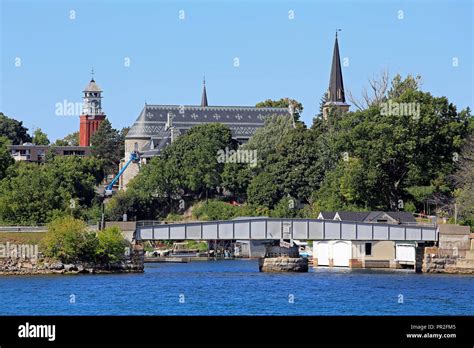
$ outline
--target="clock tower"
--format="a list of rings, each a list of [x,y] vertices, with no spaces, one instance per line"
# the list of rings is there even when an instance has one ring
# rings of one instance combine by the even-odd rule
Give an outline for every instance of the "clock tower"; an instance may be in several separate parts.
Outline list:
[[[80,117],[79,144],[81,146],[90,146],[90,141],[92,136],[98,129],[101,123],[106,117],[102,110],[101,103],[102,95],[101,97],[102,90],[96,83],[93,76],[83,92],[83,107],[82,114]]]

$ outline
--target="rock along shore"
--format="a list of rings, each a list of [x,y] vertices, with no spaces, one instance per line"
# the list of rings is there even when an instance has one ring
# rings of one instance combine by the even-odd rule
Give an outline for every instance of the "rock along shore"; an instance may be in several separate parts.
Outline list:
[[[142,245],[134,245],[129,256],[120,262],[108,264],[97,264],[85,263],[65,264],[56,260],[44,258],[37,258],[27,259],[16,257],[0,258],[0,275],[26,275],[59,274],[101,274],[124,273],[142,273],[144,270],[144,253]]]

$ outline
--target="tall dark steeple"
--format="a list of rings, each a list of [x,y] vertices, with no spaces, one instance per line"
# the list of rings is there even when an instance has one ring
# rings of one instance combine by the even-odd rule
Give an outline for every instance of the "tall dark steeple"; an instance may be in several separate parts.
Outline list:
[[[329,84],[327,95],[327,100],[323,108],[323,116],[326,120],[330,110],[335,108],[340,110],[343,112],[347,112],[350,105],[346,103],[344,87],[343,83],[342,70],[340,60],[339,48],[337,30],[336,35],[333,53],[332,63]]]
[[[201,104],[202,107],[207,107],[208,105],[207,95],[205,81],[205,77],[203,80],[203,88]]]

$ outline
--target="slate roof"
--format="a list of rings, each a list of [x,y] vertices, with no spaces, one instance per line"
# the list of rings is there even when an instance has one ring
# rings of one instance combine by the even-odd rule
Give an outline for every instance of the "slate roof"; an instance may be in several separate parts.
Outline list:
[[[369,214],[369,212],[353,212],[339,211],[337,212],[342,221],[351,221],[364,222],[366,218]]]
[[[388,215],[388,216],[402,224],[405,223],[416,223],[416,220],[411,212],[389,212],[375,211],[370,213],[366,218],[366,222],[377,222],[378,219],[384,218],[384,214]]]
[[[276,115],[291,117],[288,108],[263,108],[236,106],[209,106],[205,107],[199,106],[159,105],[152,105],[146,104],[135,122],[129,131],[126,137],[128,139],[162,137],[166,136],[164,128],[168,118],[168,112],[173,118],[173,125],[179,135],[196,125],[206,123],[221,123],[226,125],[231,129],[233,138],[249,138],[255,133],[256,129],[263,126],[265,117]]]
[[[320,215],[321,213],[323,219],[332,220],[333,220],[336,213],[337,212],[322,212],[324,211],[320,212]]]
[[[94,79],[91,79],[91,80],[84,90],[83,92],[102,92],[101,88],[97,85]]]
[[[150,141],[143,147],[141,157],[144,158],[149,158],[153,157],[158,156],[165,147],[171,143],[171,135],[170,131],[166,131],[168,132],[165,132],[165,136],[162,138],[156,138],[150,139]]]

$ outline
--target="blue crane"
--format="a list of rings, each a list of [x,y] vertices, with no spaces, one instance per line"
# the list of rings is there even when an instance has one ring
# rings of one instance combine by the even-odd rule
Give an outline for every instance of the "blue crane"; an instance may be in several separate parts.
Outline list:
[[[133,151],[130,155],[129,159],[112,181],[107,185],[104,192],[104,196],[111,196],[113,192],[113,186],[121,176],[129,165],[131,163],[138,163],[139,161],[139,155],[138,151]]]

